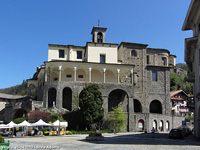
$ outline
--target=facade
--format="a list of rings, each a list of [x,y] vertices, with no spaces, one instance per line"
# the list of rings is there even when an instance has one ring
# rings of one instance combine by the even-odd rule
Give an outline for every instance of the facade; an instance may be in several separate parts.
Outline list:
[[[190,112],[188,106],[188,100],[190,97],[182,90],[176,90],[178,91],[174,91],[170,92],[172,105],[172,113],[177,115],[184,116],[185,116]]]
[[[170,90],[170,82],[169,51],[165,49],[161,49],[147,48],[148,45],[135,43],[121,42],[120,44],[112,43],[106,43],[106,32],[107,28],[99,27],[93,27],[91,34],[93,38],[92,42],[87,42],[85,46],[63,45],[49,44],[48,55],[48,61],[44,62],[44,64],[37,68],[37,71],[32,79],[28,80],[28,86],[35,86],[37,90],[37,101],[43,101],[43,106],[47,108],[56,107],[60,111],[72,111],[79,108],[79,104],[78,99],[81,92],[85,85],[91,83],[97,83],[100,87],[104,101],[103,106],[105,115],[105,119],[107,119],[112,108],[113,107],[121,107],[127,118],[127,122],[126,131],[150,131],[153,126],[160,131],[167,131],[173,127],[181,124],[182,118],[173,119],[171,113]]]
[[[189,69],[188,80],[188,81],[193,82],[193,87],[194,87],[193,91],[195,104],[195,108],[194,129],[195,137],[198,138],[200,138],[200,77],[200,33],[200,1],[198,0],[192,0],[185,19],[182,29],[183,31],[188,30],[192,30],[193,32],[193,37],[187,38],[185,40],[185,61],[187,64]]]

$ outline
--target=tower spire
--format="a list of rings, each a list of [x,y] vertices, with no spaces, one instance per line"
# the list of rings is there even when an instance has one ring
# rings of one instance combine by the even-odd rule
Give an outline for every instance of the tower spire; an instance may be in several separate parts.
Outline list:
[[[100,27],[100,20],[98,20],[98,27]]]

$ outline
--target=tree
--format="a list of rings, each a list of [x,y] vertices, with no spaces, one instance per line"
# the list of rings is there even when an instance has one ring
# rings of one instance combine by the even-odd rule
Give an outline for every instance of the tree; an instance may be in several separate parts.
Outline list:
[[[51,118],[49,113],[39,110],[34,110],[36,111],[32,111],[28,113],[27,118],[30,122],[36,122],[41,119],[46,122],[52,121],[51,120]]]
[[[62,114],[51,114],[50,117],[51,117],[51,121],[54,122],[58,120],[62,122],[63,121],[65,121],[62,116]]]
[[[187,81],[187,75],[183,76],[185,77],[174,74],[176,73],[171,73],[170,76],[170,91],[181,90],[182,90],[188,94],[192,94],[192,90],[191,88],[192,84],[188,82]]]
[[[125,114],[123,113],[121,108],[117,107],[113,108],[113,111],[109,112],[111,113],[111,117],[110,115],[109,120],[111,120],[114,128],[116,132],[117,131],[121,131],[119,130],[124,127],[126,123]]]
[[[102,123],[103,121],[104,115],[104,111],[102,107],[103,102],[102,95],[102,94],[98,85],[93,83],[90,84],[85,86],[83,90],[80,95],[80,100],[79,105],[80,103],[80,108],[81,122],[90,130],[92,125],[94,125],[96,126]]]

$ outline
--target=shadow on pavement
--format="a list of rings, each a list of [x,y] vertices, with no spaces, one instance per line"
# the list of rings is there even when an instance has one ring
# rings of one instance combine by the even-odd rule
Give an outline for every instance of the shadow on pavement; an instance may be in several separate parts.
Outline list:
[[[128,144],[145,145],[187,145],[200,146],[200,141],[197,140],[193,138],[193,135],[188,135],[190,136],[183,138],[185,139],[169,139],[167,133],[155,133],[154,136],[150,133],[142,133],[140,134],[135,134],[119,135],[107,136],[105,134],[104,140],[102,141],[94,141],[80,140],[82,141],[90,143],[99,144]]]

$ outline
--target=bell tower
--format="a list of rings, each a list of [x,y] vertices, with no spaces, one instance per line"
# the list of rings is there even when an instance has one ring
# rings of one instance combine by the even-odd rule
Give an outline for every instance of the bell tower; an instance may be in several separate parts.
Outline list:
[[[92,42],[97,43],[105,43],[105,33],[107,29],[107,28],[100,27],[98,24],[98,27],[93,27],[92,31],[91,32],[92,36],[93,34],[93,38]]]

